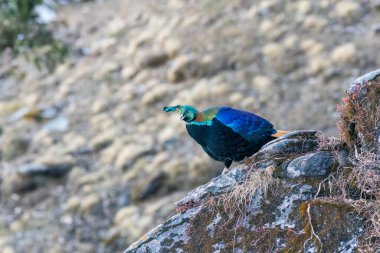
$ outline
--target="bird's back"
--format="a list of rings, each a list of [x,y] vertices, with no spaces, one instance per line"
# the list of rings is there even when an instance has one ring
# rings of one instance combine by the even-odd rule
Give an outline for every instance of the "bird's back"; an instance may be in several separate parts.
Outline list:
[[[187,130],[189,134],[197,143],[201,145],[207,154],[215,160],[224,161],[228,160],[233,161],[239,161],[256,152],[266,143],[275,138],[270,136],[275,131],[270,123],[264,119],[254,114],[228,107],[217,107],[208,109],[202,112],[201,121],[196,122],[192,122],[186,125]]]

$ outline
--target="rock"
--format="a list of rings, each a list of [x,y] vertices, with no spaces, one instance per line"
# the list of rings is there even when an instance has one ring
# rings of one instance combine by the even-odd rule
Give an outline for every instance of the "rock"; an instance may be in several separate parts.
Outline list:
[[[141,182],[133,189],[131,198],[135,201],[140,201],[145,199],[156,193],[165,183],[165,180],[167,176],[163,173],[159,172],[152,175],[148,175],[148,178],[145,179]]]
[[[90,144],[91,149],[95,152],[101,151],[102,150],[110,146],[113,142],[117,135],[117,134],[114,130],[110,130],[103,133],[101,133],[95,136],[92,140]]]
[[[106,232],[103,236],[103,244],[108,245],[112,244],[113,243],[119,238],[120,238],[120,232],[118,228],[112,227],[114,228],[111,228],[107,231]]]
[[[139,238],[143,235],[144,231],[150,227],[152,223],[156,225],[158,224],[171,213],[174,207],[173,202],[177,199],[183,194],[175,193],[162,198],[157,199],[152,203],[144,203],[138,206],[128,206],[121,209],[116,213],[114,220],[115,227],[120,231],[121,236],[127,238],[127,242],[131,243]]]
[[[338,214],[347,207],[350,211],[349,205],[326,201],[312,200],[312,187],[306,184],[286,185],[286,184],[277,189],[279,196],[268,195],[264,201],[264,192],[256,191],[242,211],[246,215],[239,215],[240,212],[233,212],[229,213],[228,208],[211,197],[201,205],[187,202],[187,206],[182,209],[180,213],[174,215],[162,224],[153,229],[130,246],[124,253],[155,251],[153,252],[171,252],[172,250],[188,252],[209,252],[209,249],[224,249],[229,252],[235,251],[242,252],[264,252],[270,249],[282,250],[287,249],[293,252],[314,247],[319,249],[328,243],[333,249],[337,249],[350,238],[360,236],[364,225],[363,221],[355,214],[348,211],[341,215]],[[321,246],[309,240],[312,236],[310,227],[321,239]],[[356,248],[358,243],[351,243],[351,247]],[[315,217],[314,222],[310,223],[310,217]],[[335,214],[342,218],[336,220]],[[193,195],[198,195],[198,191],[194,191]],[[328,213],[332,215],[320,215]],[[334,238],[329,235],[334,234]]]
[[[21,105],[17,102],[14,102],[10,101],[8,102],[0,102],[0,116],[8,116],[14,113],[20,109]]]
[[[141,68],[152,68],[157,67],[165,63],[169,58],[169,57],[166,53],[162,52],[154,52],[150,53],[145,53],[139,57],[138,64]]]
[[[297,9],[298,13],[303,14],[301,15],[305,15],[309,13],[312,9],[312,7],[309,1],[304,0],[297,3]]]
[[[127,65],[128,66],[124,66],[121,72],[121,76],[124,80],[128,80],[133,78],[133,77],[137,75],[138,71],[139,70],[135,67],[134,67]]]
[[[350,146],[361,146],[362,151],[366,151],[371,153],[379,151],[380,129],[379,119],[375,111],[380,105],[378,97],[380,90],[380,70],[376,70],[360,77],[351,83],[346,92],[347,96],[342,100],[342,104],[338,107],[340,114],[340,120],[338,123],[338,127],[342,137]]]
[[[108,23],[107,29],[106,29],[109,34],[114,36],[122,32],[126,27],[127,26],[125,20],[124,20],[120,18],[116,17]]]
[[[192,54],[187,55],[181,55],[179,56],[171,62],[167,72],[167,77],[170,81],[175,82],[180,82],[188,79],[194,77],[199,77],[210,76],[215,74],[220,71],[229,67],[226,57],[222,56],[206,55],[202,57],[198,57]]]
[[[176,203],[177,206],[182,206],[190,204],[195,204],[200,203],[200,201],[205,199],[211,196],[217,196],[221,194],[232,190],[235,185],[243,181],[245,177],[247,167],[243,166],[238,168],[227,173],[214,178],[208,183],[202,186],[201,186],[187,194],[184,198]]]
[[[309,177],[314,178],[320,176],[325,176],[330,174],[332,168],[334,163],[333,156],[330,152],[322,151],[320,152],[314,153],[299,157],[290,162],[286,169],[289,176],[293,178],[298,177]]]
[[[258,75],[259,76],[255,76],[252,81],[252,87],[256,89],[261,92],[265,92],[269,90],[270,90],[270,88],[273,84],[272,80],[266,76]]]
[[[99,195],[95,193],[88,195],[83,198],[82,199],[79,207],[79,211],[82,213],[87,214],[91,212],[92,212],[99,203],[100,201],[101,203],[101,199]]]
[[[103,64],[99,70],[95,73],[94,74],[93,78],[98,81],[100,81],[106,78],[113,73],[118,72],[121,70],[121,66],[117,62],[107,61],[107,62]]]
[[[11,231],[14,232],[19,232],[24,230],[24,226],[22,222],[18,220],[14,221],[9,225]]]
[[[189,78],[193,76],[196,76],[199,66],[199,62],[197,61],[195,56],[191,55],[182,55],[178,57],[172,62],[171,62],[167,73],[167,77],[170,81],[175,82],[179,82]]]
[[[104,180],[109,172],[105,169],[100,169],[102,170],[95,171],[91,173],[86,174],[78,178],[77,179],[78,184],[81,186],[98,183],[100,181]]]
[[[72,196],[74,197],[70,197],[66,202],[65,205],[65,209],[69,211],[73,211],[77,209],[81,204],[81,198],[77,196]]]
[[[167,39],[164,43],[164,47],[163,45],[165,52],[171,57],[172,57],[176,56],[179,51],[180,51],[181,47],[181,43],[178,39],[170,38],[171,39]]]
[[[250,159],[255,160],[259,160],[261,161],[258,165],[264,168],[272,165],[278,163],[280,163],[287,159],[288,155],[295,153],[299,154],[303,154],[314,151],[318,148],[317,136],[318,132],[310,130],[311,131],[299,131],[291,132],[264,145],[257,153],[253,155]]]
[[[63,132],[68,130],[70,124],[68,118],[64,117],[60,117],[55,119],[54,119],[48,122],[43,126],[44,128],[45,129],[49,131],[56,131]]]
[[[313,15],[310,15],[305,18],[303,25],[305,28],[306,29],[311,30],[316,32],[320,32],[326,27],[328,23],[324,18]]]
[[[18,168],[17,172],[20,176],[25,177],[29,177],[42,176],[46,177],[59,178],[67,174],[71,169],[71,168],[75,165],[71,163],[53,163],[49,164],[30,164],[24,165]]]
[[[116,167],[122,169],[122,170],[126,170],[132,166],[139,158],[149,155],[154,154],[155,152],[152,148],[152,147],[140,145],[128,145],[123,148],[119,153],[116,159],[115,164]]]
[[[276,43],[269,43],[263,47],[262,52],[264,56],[269,58],[273,60],[278,60],[284,57],[286,51],[285,50],[280,44]]]
[[[3,141],[2,142],[1,153],[0,157],[1,157],[6,160],[12,160],[16,158],[25,153],[28,149],[30,145],[30,141],[29,137],[21,135],[20,135],[19,131],[6,131],[4,135],[5,136],[2,136]]]
[[[95,55],[100,54],[106,51],[115,46],[116,42],[117,42],[116,38],[110,37],[107,38],[107,37],[97,41],[95,42],[97,43],[93,43],[91,47],[89,49],[90,52]]]
[[[306,53],[311,56],[316,56],[320,55],[324,48],[324,45],[312,39],[305,39],[307,40],[303,40],[300,45],[301,49]]]
[[[317,75],[319,73],[323,71],[328,67],[328,63],[325,58],[321,57],[314,57],[310,59],[308,67],[308,72],[313,75]]]
[[[361,7],[359,3],[355,1],[349,0],[347,0],[343,1],[339,1],[336,5],[334,11],[335,15],[345,21],[352,22],[357,19],[360,13],[360,7]]]
[[[142,96],[142,104],[147,106],[153,103],[157,102],[167,96],[169,92],[169,87],[166,87],[168,86],[161,84],[163,85],[157,85],[155,86]]]
[[[3,248],[2,251],[4,253],[16,253],[16,252],[11,246],[7,246]]]
[[[11,175],[13,176],[8,176],[1,189],[5,194],[9,194],[13,193],[20,194],[35,190],[38,186],[46,184],[46,180],[44,180],[40,178],[23,178],[16,175]]]
[[[352,43],[346,43],[348,44],[341,45],[335,48],[331,54],[331,58],[333,62],[340,64],[342,64],[353,63],[355,59],[356,49],[354,44]]]

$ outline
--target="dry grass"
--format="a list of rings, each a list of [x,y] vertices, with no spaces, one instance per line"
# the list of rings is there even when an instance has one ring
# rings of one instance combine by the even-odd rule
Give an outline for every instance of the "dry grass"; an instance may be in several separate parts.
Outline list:
[[[252,169],[247,173],[246,180],[241,184],[236,186],[233,191],[223,195],[217,200],[222,203],[226,213],[232,218],[235,214],[240,214],[245,213],[245,208],[251,205],[253,197],[257,194],[262,194],[265,198],[269,190],[270,191],[275,191],[281,180],[273,177],[273,167],[269,167],[265,169]]]
[[[318,138],[318,149],[321,150],[334,150],[338,147],[344,145],[344,142],[340,139],[333,137],[328,137],[324,135],[319,135]]]
[[[368,249],[380,249],[380,177],[379,172],[380,162],[379,155],[368,151],[362,150],[359,152],[355,147],[355,150],[350,158],[351,167],[339,168],[336,172],[332,174],[322,182],[321,186],[327,193],[328,198],[333,201],[337,201],[344,202],[354,207],[357,213],[364,217],[366,220],[366,229],[363,240],[359,243],[359,252],[369,252]]]
[[[380,78],[369,82],[365,85],[357,84],[356,88],[352,92],[342,99],[342,104],[337,106],[338,111],[340,115],[340,119],[337,124],[338,130],[343,140],[351,147],[356,146],[360,147],[364,145],[368,148],[377,149],[377,131],[380,126]]]

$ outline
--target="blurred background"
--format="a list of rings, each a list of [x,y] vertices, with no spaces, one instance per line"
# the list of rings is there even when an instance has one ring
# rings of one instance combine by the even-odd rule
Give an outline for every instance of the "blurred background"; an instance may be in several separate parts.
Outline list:
[[[218,105],[228,105],[254,112],[270,120],[277,128],[285,130],[316,129],[328,135],[336,135],[335,124],[337,117],[336,107],[349,83],[358,76],[380,67],[380,2],[364,0],[323,0],[317,1],[249,0],[120,0],[84,1],[0,0],[0,167],[0,251],[4,253],[32,252],[119,252],[173,213],[174,205],[185,193],[220,173],[224,165],[211,161],[187,134],[183,123],[176,114],[165,114],[161,108],[166,105],[189,104],[201,109]]]

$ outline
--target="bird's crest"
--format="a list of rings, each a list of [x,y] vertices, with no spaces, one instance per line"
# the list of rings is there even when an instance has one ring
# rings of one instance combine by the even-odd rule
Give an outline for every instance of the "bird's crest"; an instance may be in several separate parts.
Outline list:
[[[181,108],[183,106],[179,105],[175,105],[177,106],[168,106],[163,108],[164,111],[167,112],[171,112],[176,111],[176,110]]]

